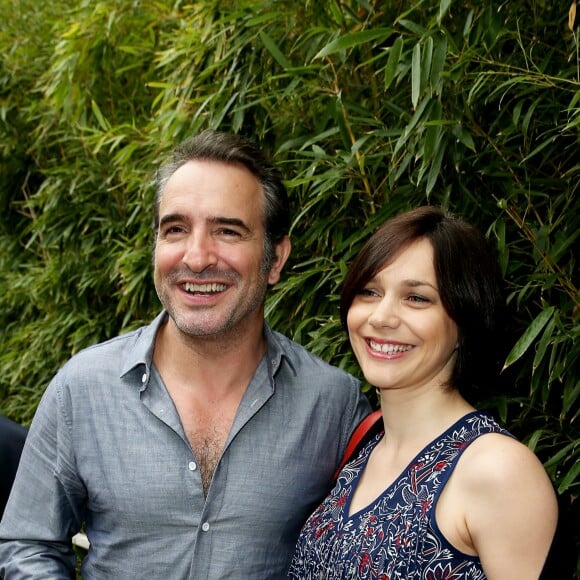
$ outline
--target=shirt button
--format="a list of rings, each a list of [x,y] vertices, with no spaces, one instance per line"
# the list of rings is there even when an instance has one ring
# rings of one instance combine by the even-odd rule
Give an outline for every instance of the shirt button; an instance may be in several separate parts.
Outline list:
[[[202,531],[207,532],[210,528],[210,524],[208,522],[204,522],[201,527],[202,529]]]
[[[142,379],[141,379],[143,384],[146,383],[147,379],[147,375],[146,373],[142,375]]]
[[[190,463],[189,461],[188,467],[190,471],[195,471],[197,468],[196,462],[192,461]]]

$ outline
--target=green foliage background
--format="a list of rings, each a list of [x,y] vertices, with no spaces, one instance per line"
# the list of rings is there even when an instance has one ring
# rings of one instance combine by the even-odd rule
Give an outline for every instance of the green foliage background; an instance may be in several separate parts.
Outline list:
[[[337,294],[346,266],[372,230],[394,213],[425,203],[442,204],[479,225],[497,245],[514,317],[501,390],[482,402],[541,457],[560,495],[563,514],[577,514],[580,477],[578,414],[578,280],[580,96],[579,21],[567,3],[549,1],[353,0],[256,1],[104,0],[0,0],[0,357],[0,412],[28,424],[46,385],[61,364],[79,349],[149,321],[159,309],[151,278],[153,172],[161,156],[186,137],[208,126],[241,132],[261,142],[285,171],[294,212],[292,257],[284,278],[268,299],[269,322],[328,360],[360,375],[339,324]],[[578,550],[578,535],[570,543],[570,553]]]

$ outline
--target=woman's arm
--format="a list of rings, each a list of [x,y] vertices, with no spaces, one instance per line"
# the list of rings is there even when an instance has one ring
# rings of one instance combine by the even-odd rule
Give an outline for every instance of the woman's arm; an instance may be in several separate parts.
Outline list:
[[[465,523],[471,540],[489,580],[537,580],[542,570],[555,532],[557,521],[557,502],[553,487],[541,463],[531,450],[514,439],[498,434],[489,434],[480,438],[465,451],[465,462],[462,469],[462,487],[465,491]]]

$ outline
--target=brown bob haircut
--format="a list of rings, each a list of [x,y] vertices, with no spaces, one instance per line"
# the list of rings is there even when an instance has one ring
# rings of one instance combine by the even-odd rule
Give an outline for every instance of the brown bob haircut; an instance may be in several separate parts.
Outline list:
[[[434,255],[434,266],[441,302],[447,313],[458,327],[458,353],[449,386],[459,390],[467,399],[472,398],[480,387],[494,387],[499,374],[498,358],[500,341],[505,318],[505,303],[503,295],[503,285],[495,252],[483,234],[473,226],[439,207],[425,206],[401,214],[389,220],[374,233],[350,265],[342,287],[340,306],[341,321],[345,330],[348,311],[356,295],[386,266],[395,258],[397,254],[415,241],[426,237],[432,244]]]

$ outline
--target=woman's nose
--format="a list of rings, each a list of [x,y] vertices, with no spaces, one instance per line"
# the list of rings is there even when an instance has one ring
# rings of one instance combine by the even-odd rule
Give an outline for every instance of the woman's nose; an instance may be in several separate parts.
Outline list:
[[[376,306],[370,315],[368,321],[370,325],[376,328],[388,327],[395,328],[400,324],[400,316],[398,310],[398,306],[392,298],[388,296],[384,296],[381,301],[376,304]]]

